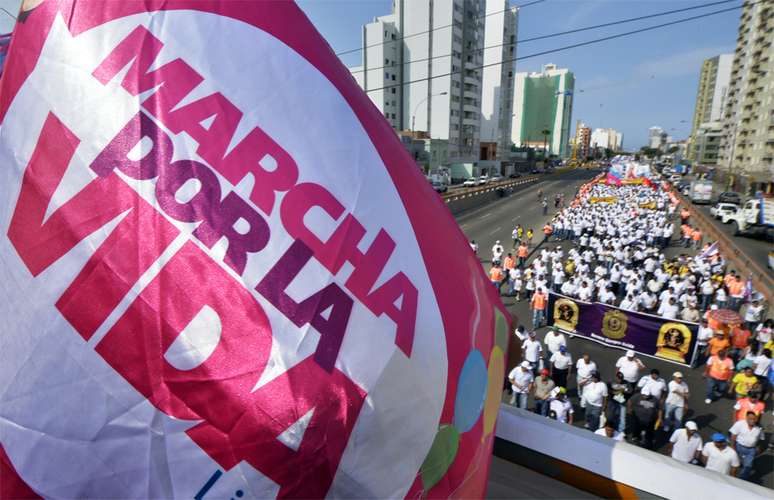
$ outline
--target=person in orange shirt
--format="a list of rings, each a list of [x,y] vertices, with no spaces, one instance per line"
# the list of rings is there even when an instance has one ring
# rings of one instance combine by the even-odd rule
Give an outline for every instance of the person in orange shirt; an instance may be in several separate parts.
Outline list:
[[[680,212],[680,214],[681,220],[683,224],[687,223],[690,217],[690,212],[686,208],[682,208]]]
[[[707,379],[707,391],[705,403],[709,404],[722,395],[727,391],[729,381],[734,372],[734,366],[733,362],[727,355],[725,350],[721,350],[715,355],[711,356],[707,363],[703,377]]]
[[[553,231],[552,226],[548,223],[546,223],[543,228],[544,236],[544,242],[548,241]]]
[[[684,247],[687,248],[689,247],[691,239],[692,229],[690,225],[686,224],[682,224],[681,227],[682,242]]]
[[[738,325],[731,330],[731,357],[735,363],[739,361],[744,356],[749,345],[750,344],[751,332],[742,325]]]
[[[508,253],[504,261],[503,267],[506,272],[511,270],[515,268],[516,264],[514,258],[513,258],[511,253]]]
[[[734,270],[732,270],[723,278],[723,282],[726,287],[728,287],[732,281],[736,279],[737,277]]]
[[[533,311],[533,329],[537,329],[543,325],[545,321],[545,315],[548,304],[548,297],[544,288],[540,287],[535,291],[531,300],[531,307]]]
[[[701,245],[702,235],[701,231],[697,228],[692,231],[691,237],[693,241],[693,247],[694,249],[698,249]]]
[[[725,336],[722,332],[718,332],[716,331],[714,335],[708,342],[708,351],[710,356],[718,355],[720,351],[726,351],[730,348],[731,344],[729,340]]]
[[[526,242],[522,242],[519,246],[517,251],[518,263],[518,267],[523,268],[529,253],[528,248]]]
[[[736,277],[735,279],[728,284],[729,299],[729,308],[735,311],[739,311],[743,301],[744,301],[745,285],[740,277]]]
[[[490,279],[493,285],[497,288],[499,292],[504,276],[502,269],[499,265],[495,264],[490,270]]]
[[[747,412],[752,412],[757,416],[758,423],[765,408],[765,404],[759,400],[759,394],[755,391],[751,391],[747,396],[747,397],[739,399],[734,406],[733,421],[744,420],[746,417]]]

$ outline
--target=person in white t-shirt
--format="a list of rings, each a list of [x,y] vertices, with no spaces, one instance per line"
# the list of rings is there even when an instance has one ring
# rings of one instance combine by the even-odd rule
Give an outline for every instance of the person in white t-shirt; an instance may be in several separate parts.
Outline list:
[[[595,434],[612,439],[615,441],[623,441],[624,435],[620,432],[616,430],[614,425],[612,421],[607,421],[605,425],[601,428],[595,431]]]
[[[706,363],[708,342],[714,335],[714,330],[708,325],[708,321],[706,318],[701,320],[697,333],[697,352],[694,367],[702,365]]]
[[[747,308],[744,316],[744,320],[748,329],[754,332],[761,320],[762,312],[764,308],[758,300],[754,300]]]
[[[712,442],[706,444],[702,449],[701,456],[706,469],[715,471],[725,475],[735,476],[740,463],[737,452],[727,445],[726,437],[721,433],[715,433],[712,437]]]
[[[754,374],[761,379],[766,379],[772,366],[772,352],[768,349],[764,349],[761,354],[753,358]],[[761,384],[764,388],[767,385],[764,380],[761,380]]]
[[[549,360],[551,373],[552,378],[558,387],[567,387],[567,383],[572,367],[572,357],[565,345],[559,345],[559,351],[552,354]]]
[[[624,378],[627,382],[634,383],[638,382],[640,370],[645,369],[645,365],[637,358],[636,358],[633,350],[627,350],[625,355],[618,359],[615,365],[618,370],[623,374]]]
[[[667,389],[667,385],[663,378],[660,377],[660,373],[658,369],[652,369],[649,375],[642,376],[636,385],[640,390],[645,387],[648,387],[651,395],[656,399],[662,402],[666,395]]]
[[[547,333],[544,339],[544,343],[548,352],[548,357],[559,351],[560,346],[566,346],[567,342],[565,337],[563,333],[559,331],[558,327],[554,326]]]
[[[558,421],[564,423],[572,424],[574,411],[571,403],[566,396],[566,388],[562,387],[555,387],[553,391],[553,397],[550,401],[549,406],[549,415],[556,419]]]
[[[690,394],[688,385],[683,381],[683,375],[679,370],[673,373],[673,378],[668,385],[668,394],[665,401],[664,424],[664,431],[669,431],[671,428],[678,429],[682,427],[682,420],[688,409],[688,399]]]
[[[589,354],[585,353],[577,362],[575,367],[576,369],[576,380],[578,387],[578,397],[582,399],[582,394],[585,387],[591,380],[591,374],[597,370],[597,366],[595,362],[591,361]]]
[[[672,458],[684,463],[695,463],[699,461],[703,443],[701,438],[697,431],[699,429],[694,421],[688,421],[683,429],[676,429],[672,434],[669,440],[669,444],[666,451]]]
[[[761,427],[757,423],[757,415],[752,411],[748,411],[744,419],[736,421],[730,429],[731,443],[738,455],[740,460],[741,466],[737,477],[741,479],[748,479],[751,473],[754,459],[758,451],[758,447],[764,439],[764,434]]]
[[[581,406],[585,408],[586,423],[585,428],[595,431],[599,428],[600,415],[606,410],[607,406],[608,392],[607,385],[601,381],[599,372],[595,371],[591,375],[591,380],[584,388],[581,402]]]
[[[531,369],[530,363],[526,361],[522,361],[520,365],[514,368],[509,374],[508,378],[512,386],[513,394],[510,401],[510,404],[526,410],[528,402],[528,394],[532,391],[534,378]]]
[[[523,359],[531,365],[533,376],[535,376],[539,368],[540,360],[542,356],[543,349],[540,341],[536,339],[536,332],[533,330],[529,332],[529,338],[522,343],[522,353]]]

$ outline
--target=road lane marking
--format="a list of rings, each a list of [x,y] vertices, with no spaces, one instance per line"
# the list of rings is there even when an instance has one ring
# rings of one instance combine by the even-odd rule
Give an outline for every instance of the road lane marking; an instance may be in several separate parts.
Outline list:
[[[493,214],[491,213],[493,212],[489,212],[487,213],[482,215],[481,218],[485,218]]]
[[[499,231],[501,230],[501,226],[498,226],[496,229],[489,233],[487,234],[491,235],[495,234]]]

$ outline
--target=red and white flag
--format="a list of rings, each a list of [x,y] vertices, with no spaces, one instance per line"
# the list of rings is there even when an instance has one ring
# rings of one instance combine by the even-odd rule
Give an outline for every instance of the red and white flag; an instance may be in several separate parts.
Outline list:
[[[71,498],[408,497],[432,496],[481,497],[485,488],[504,373],[508,326],[504,309],[448,210],[420,173],[390,127],[296,5],[288,1],[127,0],[115,1],[48,0],[27,3],[14,32],[0,90],[0,258],[2,265],[0,312],[5,325],[0,341],[0,454],[5,494]]]

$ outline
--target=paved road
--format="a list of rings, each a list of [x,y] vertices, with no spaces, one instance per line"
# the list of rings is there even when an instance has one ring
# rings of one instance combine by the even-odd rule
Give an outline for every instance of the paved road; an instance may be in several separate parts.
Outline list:
[[[535,241],[542,239],[542,226],[552,215],[542,216],[542,209],[537,202],[537,190],[541,188],[551,202],[555,193],[562,192],[570,201],[579,186],[597,173],[583,171],[556,175],[506,198],[461,215],[457,219],[469,239],[474,239],[480,246],[479,254],[487,271],[492,248],[498,238],[506,248],[510,246],[510,234],[515,224],[534,228],[536,233]],[[705,383],[701,376],[701,370],[693,370],[658,359],[647,357],[641,357],[648,369],[657,368],[668,382],[672,373],[677,370],[682,371],[691,390],[687,419],[695,420],[705,441],[715,432],[727,432],[732,422],[732,399],[727,398],[705,406]],[[608,382],[613,376],[615,361],[624,353],[620,350],[576,337],[569,340],[568,347],[575,360],[587,352],[600,368],[603,379]],[[774,457],[770,450],[756,460],[754,480],[759,483],[774,488]],[[511,312],[518,316],[525,327],[531,325],[528,303],[524,301],[518,302],[509,297],[503,297],[503,301]],[[576,408],[576,421],[582,427],[582,411],[578,406],[577,391],[573,380],[568,391]],[[659,431],[657,435],[657,448],[662,451],[668,437]],[[771,408],[763,419],[771,431],[772,421]],[[547,329],[543,328],[537,333],[542,340]],[[670,248],[669,254],[682,249]]]
[[[760,264],[762,268],[767,269],[770,275],[774,276],[774,270],[767,267],[768,253],[774,249],[773,244],[760,237],[733,236],[733,224],[724,224],[719,220],[713,218],[710,213],[710,208],[714,205],[694,205],[693,208],[697,208],[703,212],[706,216],[712,220],[713,224],[725,234],[731,236],[735,243],[740,247],[744,254],[750,257],[756,262]]]
[[[565,499],[589,499],[600,498],[587,492],[578,489],[545,475],[538,473],[527,468],[493,456],[491,465],[486,498],[491,499],[531,499],[542,498]]]

